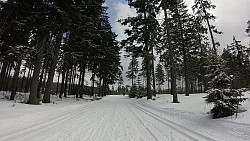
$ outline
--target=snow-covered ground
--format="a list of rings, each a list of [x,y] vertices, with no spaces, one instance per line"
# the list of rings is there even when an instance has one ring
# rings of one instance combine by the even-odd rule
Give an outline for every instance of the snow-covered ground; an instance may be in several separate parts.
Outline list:
[[[99,101],[94,101],[83,99],[76,100],[75,98],[59,99],[53,96],[52,99],[53,103],[38,105],[29,105],[11,101],[7,101],[4,97],[9,95],[2,92],[0,94],[0,141],[208,141],[214,140],[219,141],[233,141],[250,140],[250,101],[248,100],[243,103],[243,108],[248,111],[239,113],[237,118],[234,116],[221,119],[211,119],[208,113],[212,105],[205,104],[203,97],[207,94],[192,94],[188,97],[179,94],[179,100],[181,103],[176,104],[172,103],[172,95],[158,95],[156,100],[136,99],[130,99],[126,96],[108,96]],[[22,94],[18,101],[22,101],[26,94]],[[250,98],[250,93],[245,95]]]

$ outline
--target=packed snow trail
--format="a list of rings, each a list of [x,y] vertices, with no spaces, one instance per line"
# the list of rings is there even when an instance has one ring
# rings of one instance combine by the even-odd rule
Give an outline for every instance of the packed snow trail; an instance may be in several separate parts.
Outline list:
[[[223,140],[223,138],[219,139],[208,133],[204,134],[184,126],[178,123],[174,122],[167,118],[169,116],[164,113],[159,111],[163,109],[155,109],[150,105],[142,103],[135,99],[130,99],[125,96],[107,96],[101,100],[80,104],[75,104],[68,106],[53,109],[45,111],[22,116],[21,117],[8,119],[0,120],[0,141],[76,141],[204,141]],[[246,136],[247,139],[250,136]]]

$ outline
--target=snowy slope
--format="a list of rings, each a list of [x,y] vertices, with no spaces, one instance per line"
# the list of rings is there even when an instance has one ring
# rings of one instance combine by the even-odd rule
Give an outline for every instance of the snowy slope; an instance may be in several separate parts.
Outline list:
[[[250,129],[249,112],[239,113],[238,118],[232,117],[221,119],[212,120],[207,113],[210,109],[209,105],[204,104],[204,99],[201,98],[206,94],[194,94],[189,97],[179,95],[179,99],[181,103],[175,104],[171,103],[172,95],[163,95],[157,96],[156,100],[136,99],[130,99],[126,96],[108,96],[98,101],[77,100],[73,98],[69,98],[61,101],[54,97],[55,104],[29,105],[10,102],[4,99],[0,99],[0,141],[196,141],[216,140],[221,141],[250,140]],[[246,110],[250,108],[250,102],[246,101],[243,106]]]

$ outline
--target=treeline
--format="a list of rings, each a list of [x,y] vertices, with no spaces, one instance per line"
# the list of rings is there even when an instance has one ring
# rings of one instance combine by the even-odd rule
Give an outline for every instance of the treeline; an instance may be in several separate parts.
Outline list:
[[[61,97],[67,97],[67,94],[73,93],[80,98],[85,94],[94,95],[94,89],[98,89],[99,96],[103,96],[107,94],[109,84],[113,84],[121,73],[120,66],[120,60],[119,53],[120,49],[116,40],[116,34],[112,32],[108,17],[106,12],[107,8],[102,6],[104,2],[103,0],[28,0],[10,0],[4,1],[0,0],[0,66],[1,70],[0,75],[0,90],[11,91],[11,95],[10,100],[13,100],[17,91],[26,92],[30,92],[28,104],[38,104],[41,99],[45,104],[50,102],[51,87],[55,78],[58,80],[56,92]],[[87,71],[91,73],[91,81],[92,83],[90,93],[86,93],[84,83]],[[99,88],[94,88],[96,83]],[[11,82],[11,87],[7,84]]]
[[[185,96],[187,96],[196,89],[200,92],[204,92],[219,85],[225,84],[228,88],[228,84],[233,88],[237,88],[248,87],[250,83],[250,61],[249,57],[250,53],[250,48],[242,45],[240,43],[234,36],[233,38],[233,42],[224,49],[222,55],[218,53],[219,42],[215,39],[215,34],[222,34],[211,21],[217,18],[210,12],[217,7],[212,4],[210,0],[195,0],[191,8],[193,12],[190,12],[184,0],[128,0],[128,5],[136,10],[136,16],[118,20],[123,25],[129,25],[129,28],[124,32],[129,36],[122,43],[128,53],[128,56],[132,57],[127,73],[127,77],[132,80],[132,87],[136,87],[135,82],[136,79],[140,79],[145,77],[146,81],[147,95],[147,99],[152,99],[152,95],[156,93],[156,85],[158,85],[158,89],[160,89],[160,85],[167,81],[173,96],[173,102],[178,103],[177,90],[177,80],[183,80]],[[161,57],[158,65],[154,71],[154,62],[156,53]],[[225,77],[232,76],[232,81],[227,81],[227,84],[223,83],[223,79],[216,79],[218,78]],[[137,58],[143,58],[141,71],[139,70]],[[250,33],[250,23],[248,20],[248,26],[246,32]],[[220,75],[225,73],[225,75]]]

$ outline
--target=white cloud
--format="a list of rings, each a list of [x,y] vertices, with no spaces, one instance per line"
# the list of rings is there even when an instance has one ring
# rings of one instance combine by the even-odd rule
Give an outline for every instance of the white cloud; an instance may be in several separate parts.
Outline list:
[[[121,23],[117,22],[120,19],[124,19],[130,16],[134,16],[136,15],[134,10],[130,8],[126,3],[117,2],[112,4],[112,10],[116,12],[111,14],[114,15],[115,15],[115,21],[111,22],[113,23],[113,31],[117,34],[118,34],[117,40],[120,41],[123,39],[126,39],[127,35],[124,34],[125,29],[129,28],[127,27],[129,26],[122,26]],[[125,51],[122,51],[121,54],[121,64],[123,67],[123,72],[122,77],[123,75],[124,83],[125,85],[130,84],[130,82],[126,77],[126,73],[128,70],[128,66],[130,61],[129,59],[131,58],[125,58],[124,55],[126,54]]]
[[[116,22],[115,23],[114,21],[113,29],[116,34],[118,34],[118,38],[117,38],[119,41],[126,38],[127,37],[124,33],[124,30],[128,28],[128,26],[123,26],[118,22],[117,21],[120,19],[124,19],[130,16],[135,16],[135,11],[132,9],[126,4],[119,2],[117,3],[113,3],[113,7],[116,12],[116,16],[115,18]]]
[[[213,0],[215,1],[211,1],[216,5],[216,9],[214,11],[215,16],[217,16],[215,23],[218,29],[222,31],[225,34],[218,36],[217,35],[217,39],[221,44],[221,49],[225,47],[232,42],[232,36],[236,36],[237,40],[242,40],[242,44],[246,45],[250,44],[250,38],[245,35],[247,35],[245,31],[245,30],[247,26],[246,22],[250,19],[250,8],[249,10],[250,1],[248,0]]]

